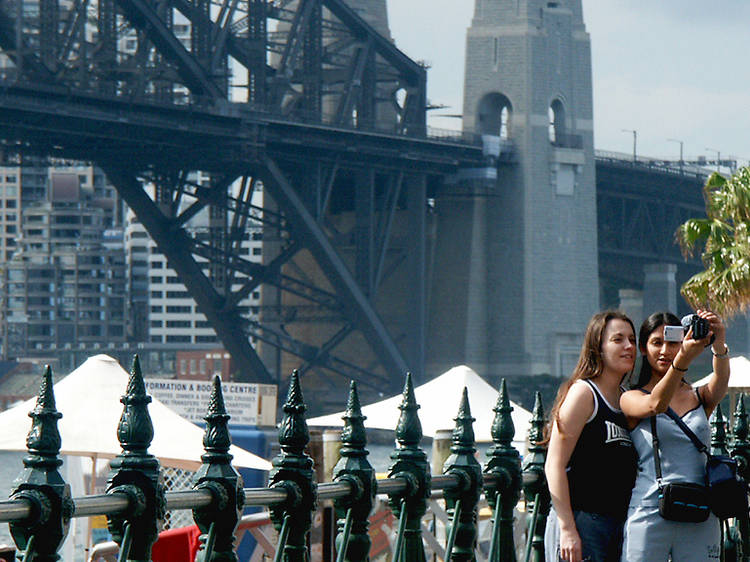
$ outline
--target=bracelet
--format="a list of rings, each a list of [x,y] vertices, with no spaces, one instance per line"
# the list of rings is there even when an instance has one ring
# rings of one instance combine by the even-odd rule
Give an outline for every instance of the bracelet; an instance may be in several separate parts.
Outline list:
[[[674,370],[678,371],[683,373],[688,371],[688,368],[683,369],[678,367],[674,364],[674,361],[672,361],[671,366]]]
[[[716,353],[713,348],[713,346],[711,347],[711,351],[714,357],[717,357],[722,358],[727,357],[729,353],[729,349],[728,345],[724,342],[725,349],[724,353]]]

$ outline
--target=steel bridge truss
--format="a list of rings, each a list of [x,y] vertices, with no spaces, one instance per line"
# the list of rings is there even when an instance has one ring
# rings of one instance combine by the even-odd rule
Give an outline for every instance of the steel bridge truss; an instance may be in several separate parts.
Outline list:
[[[701,269],[700,260],[696,257],[686,260],[682,255],[675,236],[677,228],[688,219],[705,214],[702,193],[703,177],[671,173],[660,173],[656,170],[639,168],[631,165],[597,161],[597,205],[600,278],[605,286],[620,287],[639,287],[643,285],[644,265],[651,263],[672,263],[678,266],[678,282],[682,282]]]
[[[409,59],[340,0],[267,1],[263,0],[37,0],[0,4],[0,49],[7,60],[0,84],[0,122],[6,150],[88,160],[101,167],[164,254],[236,362],[241,378],[276,383],[285,357],[293,357],[305,372],[343,375],[379,389],[390,388],[409,369],[420,375],[424,361],[425,257],[425,210],[430,177],[455,170],[462,150],[469,159],[480,160],[481,150],[425,140],[425,68]],[[376,306],[388,278],[410,281],[402,308],[384,323]],[[263,258],[260,264],[242,253],[242,240],[256,233],[263,238]],[[247,316],[239,304],[262,285],[262,304],[258,313]],[[208,214],[208,227],[193,229],[190,222],[201,212]],[[394,222],[399,215],[407,226],[395,244]]]

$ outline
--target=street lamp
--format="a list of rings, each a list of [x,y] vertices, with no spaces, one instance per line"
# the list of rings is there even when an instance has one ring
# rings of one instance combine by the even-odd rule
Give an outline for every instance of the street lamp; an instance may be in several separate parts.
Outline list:
[[[675,142],[679,143],[680,147],[680,151],[679,162],[680,170],[682,173],[684,161],[683,158],[683,151],[684,143],[682,140],[672,139],[670,138],[666,140],[670,142]]]
[[[720,150],[707,147],[706,146],[705,150],[708,151],[716,152],[717,156],[716,165],[717,163],[717,172],[720,172],[721,159],[720,156]]]
[[[633,162],[635,163],[637,160],[637,154],[636,150],[637,142],[637,131],[635,130],[625,129],[621,129],[622,132],[625,132],[632,133],[633,137]]]

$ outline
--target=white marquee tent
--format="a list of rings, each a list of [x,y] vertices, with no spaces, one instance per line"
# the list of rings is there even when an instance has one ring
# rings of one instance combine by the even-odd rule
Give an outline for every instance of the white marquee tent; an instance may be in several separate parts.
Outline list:
[[[467,388],[471,414],[476,420],[473,425],[477,442],[492,442],[490,431],[495,414],[493,410],[497,402],[499,392],[469,367],[461,365],[453,368],[432,380],[414,389],[416,401],[420,406],[418,412],[424,436],[434,437],[438,430],[451,430],[454,426],[453,420],[457,415],[463,389]],[[403,396],[400,394],[379,402],[362,407],[362,412],[367,418],[364,425],[368,428],[393,430],[396,426],[401,412],[398,408]],[[522,453],[526,450],[525,443],[531,417],[531,413],[515,403],[511,402],[513,409],[511,413],[515,428],[514,446]],[[318,426],[339,427],[343,425],[343,412],[333,414],[314,418],[307,421],[309,426]]]
[[[724,412],[725,416],[733,416],[735,411],[737,394],[742,393],[750,393],[750,360],[743,356],[737,356],[729,359],[730,367],[730,375],[728,392],[730,400],[730,412]],[[713,372],[705,377],[693,383],[694,388],[705,385],[713,374]],[[750,407],[750,403],[746,403],[746,408]]]
[[[105,355],[97,355],[88,359],[66,377],[53,386],[57,409],[63,416],[58,423],[62,443],[61,454],[111,459],[122,452],[117,437],[117,428],[123,409],[120,399],[126,392],[129,375],[115,359]],[[154,438],[148,452],[159,458],[162,465],[196,471],[201,462],[200,457],[204,452],[202,441],[204,432],[201,428],[186,420],[154,398],[148,407],[154,428]],[[0,413],[0,450],[25,451],[27,435],[31,427],[31,420],[28,415],[35,405],[36,397]],[[234,466],[270,471],[271,463],[241,448],[232,445],[230,452],[234,457],[232,462]]]

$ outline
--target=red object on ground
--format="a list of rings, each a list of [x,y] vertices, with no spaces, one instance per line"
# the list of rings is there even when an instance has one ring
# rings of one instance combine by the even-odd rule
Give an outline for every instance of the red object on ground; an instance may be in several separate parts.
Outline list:
[[[194,562],[196,554],[199,548],[199,541],[200,531],[196,525],[174,529],[161,532],[157,541],[152,548],[152,562]]]

